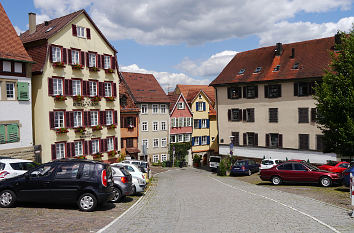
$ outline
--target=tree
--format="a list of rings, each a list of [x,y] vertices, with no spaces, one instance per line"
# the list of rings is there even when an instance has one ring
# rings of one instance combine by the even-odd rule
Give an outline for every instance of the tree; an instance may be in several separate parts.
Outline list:
[[[314,97],[317,102],[317,122],[324,135],[324,140],[326,151],[333,151],[340,155],[352,157],[354,154],[354,24],[350,33],[339,32],[336,36],[335,52],[331,53],[332,60],[328,70],[326,70],[323,78],[323,82],[317,85],[315,89],[316,93]]]

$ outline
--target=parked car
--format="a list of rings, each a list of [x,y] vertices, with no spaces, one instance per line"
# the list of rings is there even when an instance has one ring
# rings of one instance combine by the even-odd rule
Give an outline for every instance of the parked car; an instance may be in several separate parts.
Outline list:
[[[276,165],[281,163],[283,161],[276,159],[263,159],[261,162],[260,169],[268,169],[274,167],[272,166],[276,166]]]
[[[237,160],[231,167],[230,175],[243,174],[252,175],[250,174],[255,173],[259,171],[259,164],[252,160],[250,160],[246,159],[248,160]]]
[[[325,187],[331,186],[334,183],[340,183],[340,174],[332,172],[321,170],[315,166],[310,164],[306,162],[294,162],[288,161],[283,163],[282,163],[273,167],[269,169],[262,169],[260,172],[260,178],[264,181],[271,181],[274,185],[278,185],[284,182],[290,182],[313,183],[318,183]]]
[[[136,165],[124,163],[113,163],[112,166],[121,167],[123,167],[132,175],[133,181],[132,193],[134,194],[138,191],[136,190],[140,190],[140,185],[142,185],[146,186],[146,182],[145,177],[144,175]],[[134,182],[134,178],[138,179]],[[139,182],[136,182],[137,181]]]
[[[321,170],[325,170],[333,172],[341,173],[345,170],[350,166],[350,163],[348,162],[330,161],[327,164],[319,166],[317,167]]]
[[[133,177],[133,181],[132,181],[133,183],[132,190],[131,194],[134,195],[138,194],[136,193],[140,193],[144,192],[144,191],[146,187],[146,182],[142,179],[137,177]]]
[[[77,159],[63,159],[43,164],[19,176],[0,181],[0,207],[11,207],[15,205],[16,201],[21,202],[37,202],[76,203],[81,211],[93,211],[99,205],[113,199],[113,182],[111,169],[110,165],[101,162]]]
[[[113,186],[113,190],[114,196],[112,199],[113,202],[117,202],[124,198],[126,196],[131,194],[133,190],[132,187],[133,187],[132,176],[128,171],[126,171],[124,167],[117,167],[113,166],[111,167],[112,171],[112,175],[114,184]]]
[[[212,171],[214,171],[218,169],[221,159],[221,156],[210,156],[209,161],[209,166]]]
[[[348,168],[342,172],[342,184],[343,184],[348,187],[350,186],[350,173],[354,173],[354,165],[352,165],[352,166]]]
[[[125,160],[121,162],[124,163],[133,164],[135,165],[139,167],[145,168],[144,169],[144,173],[148,173],[149,167],[149,166],[148,162],[140,160]]]
[[[4,159],[0,159],[0,180],[1,180],[14,177],[21,175],[34,168],[38,166],[38,164],[33,162],[29,160],[18,159],[6,158],[2,158]]]

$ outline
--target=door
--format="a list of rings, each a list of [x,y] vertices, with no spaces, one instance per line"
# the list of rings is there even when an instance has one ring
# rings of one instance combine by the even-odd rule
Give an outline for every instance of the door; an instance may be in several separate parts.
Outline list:
[[[292,163],[286,163],[279,165],[277,168],[279,176],[285,181],[293,181],[293,168]]]
[[[294,170],[293,171],[293,177],[294,181],[299,182],[311,182],[311,174],[309,173],[309,169],[304,166],[303,164],[299,163],[294,163],[293,166]]]

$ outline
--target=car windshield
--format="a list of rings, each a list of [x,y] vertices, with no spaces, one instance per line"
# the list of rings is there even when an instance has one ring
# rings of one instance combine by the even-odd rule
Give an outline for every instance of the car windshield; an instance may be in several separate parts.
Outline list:
[[[32,162],[19,162],[17,163],[10,163],[10,166],[15,170],[24,170],[26,171],[36,167],[36,164]]]
[[[317,171],[320,170],[320,169],[313,165],[309,163],[305,162],[303,162],[304,165],[310,169],[313,170]]]
[[[210,162],[220,162],[220,158],[216,157],[210,157]]]
[[[264,165],[272,165],[275,163],[271,160],[263,160],[262,163]]]
[[[235,166],[243,166],[247,165],[247,162],[245,161],[236,161],[234,165]]]

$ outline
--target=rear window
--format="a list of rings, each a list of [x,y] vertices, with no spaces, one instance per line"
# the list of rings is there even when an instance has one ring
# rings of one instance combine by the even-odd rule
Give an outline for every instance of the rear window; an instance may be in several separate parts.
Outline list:
[[[130,172],[135,172],[133,168],[134,167],[128,166],[127,165],[123,167],[125,168],[125,169]]]
[[[211,157],[210,160],[210,162],[220,162],[220,158],[216,157]]]
[[[65,164],[59,165],[57,172],[55,177],[58,179],[69,179],[76,178],[79,168],[80,163],[68,163],[70,164]]]
[[[247,161],[236,161],[234,165],[237,166],[246,166],[247,165]]]
[[[271,160],[263,160],[262,163],[264,165],[272,165],[275,163]]]
[[[112,175],[115,176],[124,176],[120,168],[111,168],[112,172]]]
[[[140,166],[146,168],[148,167],[148,163],[144,162],[143,163],[142,161]]]
[[[95,165],[94,164],[86,163],[83,166],[82,177],[85,178],[90,178],[92,176],[94,169]]]
[[[26,171],[36,167],[36,164],[32,162],[20,162],[18,163],[10,163],[10,166],[15,170],[24,170]]]
[[[140,162],[132,162],[132,164],[139,166],[140,166]]]
[[[280,165],[276,168],[279,170],[293,170],[292,165],[292,163],[287,163],[285,164]]]
[[[131,174],[129,172],[124,169],[126,168],[121,167],[119,168],[120,170],[124,175],[124,176],[128,176]]]

